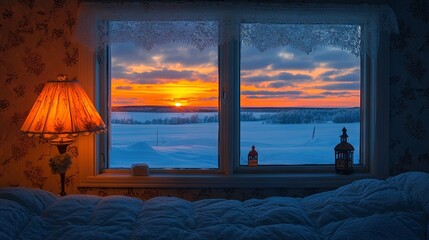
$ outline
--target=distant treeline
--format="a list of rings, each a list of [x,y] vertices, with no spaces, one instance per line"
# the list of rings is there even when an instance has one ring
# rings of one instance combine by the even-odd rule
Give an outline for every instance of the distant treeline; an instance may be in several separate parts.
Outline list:
[[[265,121],[266,123],[281,124],[297,124],[320,123],[332,122],[335,123],[347,123],[360,122],[360,108],[347,108],[325,109],[313,109],[291,109],[280,112],[272,113],[261,114],[257,117],[251,112],[241,114],[241,121]]]
[[[171,125],[186,124],[205,123],[218,122],[218,116],[219,115],[215,114],[211,116],[205,116],[201,118],[200,118],[198,114],[194,114],[188,117],[180,117],[162,118],[164,119],[159,118],[150,120],[142,121],[140,121],[128,118],[126,119],[112,119],[111,123],[116,124],[156,124]]]
[[[260,113],[256,114],[252,112],[242,112],[240,116],[240,121],[263,121],[269,124],[297,124],[320,123],[325,123],[329,122],[338,123],[347,123],[360,122],[360,108],[324,108],[322,109],[312,108],[310,109],[287,109],[283,111],[270,113]],[[182,117],[160,118],[143,121],[139,121],[131,118],[123,119],[112,119],[111,124],[156,124],[171,125],[186,124],[207,123],[218,122],[218,115],[216,114],[209,116],[200,117],[198,114],[193,114],[188,117]]]

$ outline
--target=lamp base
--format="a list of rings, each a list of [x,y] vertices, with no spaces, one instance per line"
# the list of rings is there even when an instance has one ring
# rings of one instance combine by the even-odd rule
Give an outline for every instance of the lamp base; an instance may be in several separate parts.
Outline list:
[[[65,173],[60,173],[61,183],[61,189],[60,196],[64,196],[68,194],[64,191],[65,187]]]
[[[72,139],[66,138],[59,138],[57,139],[51,140],[51,144],[57,146],[57,148],[60,154],[56,158],[60,159],[58,162],[52,161],[53,159],[50,160],[50,164],[52,172],[55,173],[60,173],[61,189],[60,196],[64,196],[68,194],[65,191],[65,175],[66,169],[70,166],[71,162],[71,160],[70,156],[66,154],[67,146],[74,142]]]

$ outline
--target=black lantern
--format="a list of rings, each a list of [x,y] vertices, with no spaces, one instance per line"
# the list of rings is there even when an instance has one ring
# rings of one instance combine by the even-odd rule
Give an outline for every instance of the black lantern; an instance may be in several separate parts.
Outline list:
[[[353,156],[354,148],[351,144],[347,142],[348,135],[347,134],[347,129],[344,127],[342,130],[343,133],[340,137],[341,140],[339,144],[336,145],[334,149],[335,151],[335,169],[336,173],[348,174],[352,173],[353,167]]]
[[[254,167],[258,166],[258,154],[256,150],[255,151],[255,146],[252,146],[252,150],[250,152],[249,150],[248,157],[248,166],[250,167]]]

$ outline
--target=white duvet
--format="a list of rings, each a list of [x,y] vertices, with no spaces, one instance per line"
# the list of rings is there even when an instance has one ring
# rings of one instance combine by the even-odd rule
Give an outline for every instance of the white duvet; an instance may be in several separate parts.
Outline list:
[[[170,197],[157,197],[146,201],[124,196],[115,196],[101,197],[85,195],[71,195],[64,197],[58,197],[49,192],[25,188],[0,188],[0,239],[186,239],[362,239],[429,239],[429,174],[413,172],[399,175],[385,180],[360,180],[336,190],[301,198],[275,197],[243,201],[214,199],[191,202],[182,199]]]

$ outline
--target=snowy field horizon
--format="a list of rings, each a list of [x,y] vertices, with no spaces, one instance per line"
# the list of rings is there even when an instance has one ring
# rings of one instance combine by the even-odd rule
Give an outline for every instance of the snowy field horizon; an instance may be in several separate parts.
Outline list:
[[[152,106],[138,107],[131,107],[113,107],[111,114],[111,135],[110,168],[128,168],[135,163],[147,163],[150,168],[218,168],[218,114],[215,108],[162,107]],[[334,164],[334,146],[340,142],[339,136],[343,127],[347,129],[350,143],[355,147],[354,160],[355,165],[359,163],[360,128],[360,108],[258,108],[241,108],[240,139],[240,164],[247,165],[247,155],[253,144],[259,153],[259,165]]]

